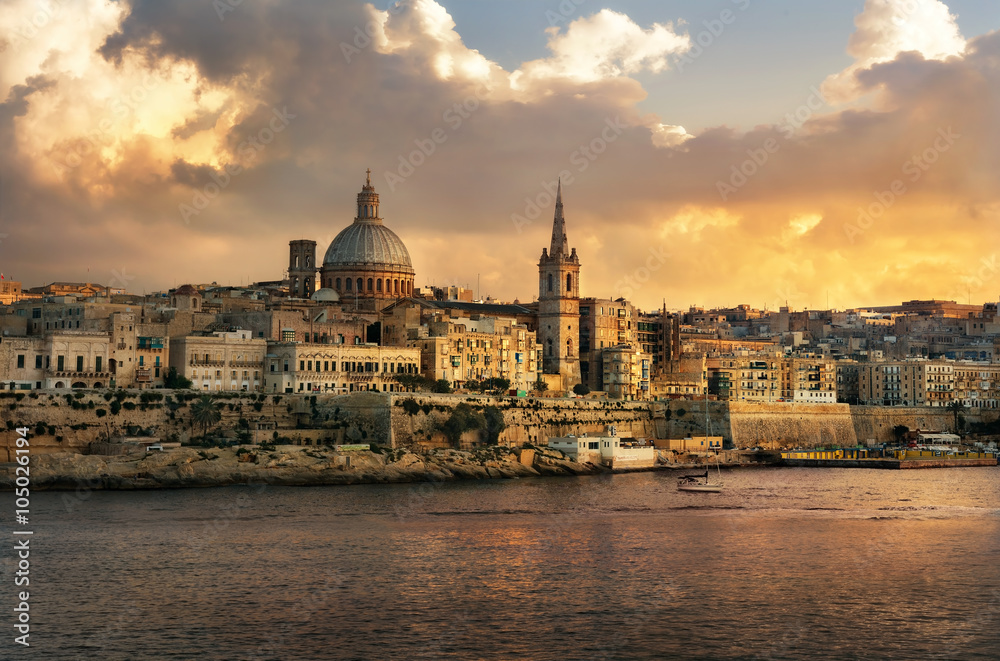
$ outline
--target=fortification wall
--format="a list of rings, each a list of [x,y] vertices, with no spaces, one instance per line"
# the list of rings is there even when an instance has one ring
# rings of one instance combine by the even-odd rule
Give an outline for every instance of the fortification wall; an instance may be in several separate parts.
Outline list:
[[[849,406],[845,404],[816,404],[732,402],[729,404],[732,438],[736,447],[745,448],[754,447],[775,441],[781,446],[790,447],[794,446],[809,447],[838,445],[843,446],[854,446],[858,442]]]
[[[451,414],[457,404],[464,402],[480,411],[487,406],[496,406],[502,413],[506,427],[499,436],[499,444],[518,446],[524,443],[544,445],[549,437],[604,433],[608,425],[615,425],[618,435],[651,438],[656,434],[648,402],[618,402],[582,399],[524,398],[407,393],[392,395],[391,420],[394,445],[410,447],[414,446],[435,447],[447,442],[440,428]],[[411,414],[406,411],[402,402],[411,398],[421,409]],[[471,441],[477,434],[463,435],[463,441]]]
[[[898,407],[852,406],[851,410],[857,438],[863,443],[870,439],[880,443],[894,441],[893,429],[900,424],[912,429],[918,429],[929,431],[954,431],[955,419],[953,414],[943,407]],[[1000,418],[1000,410],[984,409],[968,409],[961,414],[967,423],[992,422]]]

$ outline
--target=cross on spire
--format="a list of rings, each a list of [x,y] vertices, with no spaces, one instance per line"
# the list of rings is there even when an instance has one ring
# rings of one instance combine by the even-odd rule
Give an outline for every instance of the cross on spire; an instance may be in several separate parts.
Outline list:
[[[371,170],[369,167],[366,171],[366,184],[367,186],[371,186],[370,176],[371,172]]]

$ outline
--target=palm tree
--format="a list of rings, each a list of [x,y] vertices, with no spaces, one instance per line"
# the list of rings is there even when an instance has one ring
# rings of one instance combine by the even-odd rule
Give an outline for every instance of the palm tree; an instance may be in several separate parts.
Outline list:
[[[959,433],[959,417],[967,408],[961,400],[955,400],[947,404],[947,410],[953,413],[954,421],[955,434]]]
[[[203,435],[207,434],[208,428],[218,423],[221,419],[221,413],[218,404],[208,395],[203,395],[191,408],[192,418],[194,422],[201,424],[203,428]]]

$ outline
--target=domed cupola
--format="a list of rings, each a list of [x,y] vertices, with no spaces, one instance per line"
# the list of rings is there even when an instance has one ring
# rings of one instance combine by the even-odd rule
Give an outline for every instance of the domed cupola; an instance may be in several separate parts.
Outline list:
[[[322,268],[322,286],[333,289],[346,301],[363,299],[367,300],[392,299],[412,295],[414,272],[408,251],[398,236],[384,224],[379,212],[379,196],[371,182],[369,168],[365,184],[357,197],[357,214],[353,222],[336,236],[325,253]]]

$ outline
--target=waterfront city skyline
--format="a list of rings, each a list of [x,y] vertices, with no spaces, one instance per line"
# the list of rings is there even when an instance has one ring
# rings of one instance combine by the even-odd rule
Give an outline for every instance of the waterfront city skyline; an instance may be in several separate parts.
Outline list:
[[[791,3],[722,2],[464,3],[422,0],[408,3],[281,6],[275,3],[57,3],[7,2],[1,21],[7,49],[0,70],[4,154],[0,195],[3,273],[30,286],[57,280],[89,280],[146,292],[191,282],[241,283],[280,278],[288,240],[309,236],[325,247],[353,218],[352,201],[367,166],[382,200],[383,215],[408,245],[421,284],[470,286],[482,295],[525,300],[536,291],[537,246],[548,243],[556,179],[562,174],[568,233],[583,262],[580,289],[593,296],[626,296],[642,308],[749,304],[755,307],[841,308],[934,298],[976,303],[996,300],[995,279],[997,136],[988,110],[996,101],[997,11],[969,1],[882,0],[806,9]]]

